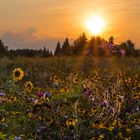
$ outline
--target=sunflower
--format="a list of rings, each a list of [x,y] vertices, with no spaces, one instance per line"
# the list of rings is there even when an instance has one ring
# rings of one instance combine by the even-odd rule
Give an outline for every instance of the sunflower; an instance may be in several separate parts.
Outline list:
[[[30,81],[29,81],[25,83],[25,87],[26,91],[31,92],[33,88],[33,83]]]
[[[77,112],[78,110],[78,113],[83,114],[87,111],[86,110],[82,108],[78,108]]]
[[[77,122],[77,119],[73,118],[68,120],[67,119],[66,124],[68,126],[75,126]]]
[[[21,68],[16,68],[15,70],[14,68],[12,75],[14,80],[17,81],[21,80],[24,76],[24,73]]]

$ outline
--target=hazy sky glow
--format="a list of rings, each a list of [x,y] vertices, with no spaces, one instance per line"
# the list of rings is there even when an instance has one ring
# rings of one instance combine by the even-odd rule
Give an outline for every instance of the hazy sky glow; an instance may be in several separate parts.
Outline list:
[[[46,46],[53,49],[55,45],[58,40],[64,40],[66,36],[71,39],[75,39],[83,32],[87,33],[88,37],[90,35],[85,26],[85,23],[88,18],[93,15],[99,15],[103,17],[106,23],[106,27],[104,31],[101,35],[106,38],[112,35],[115,37],[116,43],[128,39],[130,39],[136,43],[137,47],[140,47],[140,4],[140,0],[79,0],[67,0],[69,1],[63,0],[0,0],[0,32],[0,36],[4,41],[7,46],[14,48],[29,48],[27,47],[36,48]]]

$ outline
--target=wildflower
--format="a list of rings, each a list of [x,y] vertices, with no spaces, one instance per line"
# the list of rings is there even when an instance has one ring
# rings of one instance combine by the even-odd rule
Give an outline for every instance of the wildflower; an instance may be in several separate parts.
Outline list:
[[[81,108],[78,108],[78,112],[82,114],[86,113],[85,112],[85,109]]]
[[[86,115],[91,117],[92,115],[93,117],[93,111],[92,113],[89,109],[86,113]]]
[[[100,129],[100,121],[97,121],[93,123],[93,127],[98,129],[99,127]]]
[[[45,96],[44,95],[44,93],[42,92],[38,92],[37,91],[36,96],[41,97]]]
[[[33,102],[35,105],[38,104],[39,100],[37,99],[36,98]]]
[[[75,126],[77,122],[77,119],[73,118],[74,119],[70,119],[66,121],[66,125],[69,126]]]
[[[41,116],[40,116],[37,118],[41,121],[43,121],[45,119]]]
[[[45,130],[46,128],[46,126],[39,126],[36,131],[38,132],[36,133],[39,133]]]
[[[108,101],[104,100],[101,104],[102,107],[107,107],[109,105]]]
[[[85,91],[84,94],[84,96],[89,97],[90,95],[91,94],[87,91]]]
[[[0,124],[5,121],[5,117],[4,119],[1,115],[0,117]]]
[[[104,135],[99,135],[99,136],[98,140],[100,140],[104,139]]]
[[[25,87],[26,91],[31,92],[33,88],[33,83],[30,81],[29,81],[25,83]]]
[[[108,130],[108,126],[105,124],[101,123],[99,127],[100,129],[103,128],[107,128]]]
[[[126,52],[124,49],[120,49],[119,52],[123,58],[124,56],[125,58]]]
[[[33,116],[33,115],[30,111],[28,114],[29,119],[30,118],[34,117]]]
[[[132,131],[130,130],[132,129],[127,128],[126,131],[127,134],[130,135]]]
[[[96,113],[97,111],[95,107],[92,107],[91,110],[92,113]]]
[[[83,95],[87,97],[89,97],[91,95],[91,91],[89,87],[88,88],[86,84],[84,84],[83,87]]]
[[[21,140],[23,139],[19,136],[20,137],[15,137],[15,140]]]
[[[123,102],[124,97],[123,96],[119,96],[118,98],[119,102]]]
[[[16,101],[17,99],[17,97],[13,96],[9,96],[11,97],[7,97],[7,102],[11,103]]]
[[[98,47],[103,49],[107,47],[108,45],[108,43],[104,41],[105,42],[100,43],[102,44],[98,46]]]
[[[52,117],[47,117],[45,120],[47,121],[48,125],[50,125],[54,122],[53,121]]]
[[[0,96],[6,96],[6,94],[2,93],[0,93]]]
[[[21,80],[24,76],[24,73],[21,68],[17,68],[13,70],[13,74],[12,75],[14,80],[17,81]]]
[[[94,99],[93,95],[90,95],[89,97],[90,101],[94,101]]]
[[[51,93],[49,92],[45,92],[44,95],[44,97],[51,97]]]
[[[109,131],[113,131],[114,127],[109,127],[108,129]]]
[[[117,136],[119,139],[123,139],[123,136],[121,132],[119,132]]]

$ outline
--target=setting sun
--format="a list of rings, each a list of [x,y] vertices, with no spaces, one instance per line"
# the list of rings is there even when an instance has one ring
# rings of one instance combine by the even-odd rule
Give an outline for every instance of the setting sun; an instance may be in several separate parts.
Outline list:
[[[103,32],[105,25],[105,23],[102,17],[98,16],[95,16],[91,17],[87,20],[86,25],[87,28],[92,35],[97,35],[101,33],[102,32]]]

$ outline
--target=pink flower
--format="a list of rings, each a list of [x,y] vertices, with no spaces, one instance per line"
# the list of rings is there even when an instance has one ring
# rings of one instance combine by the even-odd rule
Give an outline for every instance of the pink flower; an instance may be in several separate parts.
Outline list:
[[[122,102],[124,97],[123,96],[119,96],[119,100],[118,98],[119,102]]]
[[[126,52],[124,49],[120,49],[119,52],[123,58],[124,56],[125,58]]]
[[[108,47],[112,50],[114,48],[112,43],[108,43]]]
[[[39,102],[38,98],[37,100],[36,98],[33,102],[35,105]]]
[[[107,43],[106,42],[102,42],[101,45],[97,46],[100,48],[104,49],[107,45]]]

